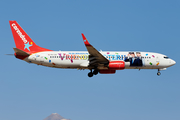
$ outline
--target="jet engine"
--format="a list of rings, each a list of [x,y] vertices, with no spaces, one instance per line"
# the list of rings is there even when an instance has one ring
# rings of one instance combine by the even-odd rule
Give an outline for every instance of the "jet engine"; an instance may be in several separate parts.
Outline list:
[[[113,74],[117,71],[115,70],[123,70],[125,67],[125,62],[123,61],[110,61],[108,67],[110,69],[104,70],[100,70],[99,73],[102,74]]]
[[[111,69],[118,70],[123,70],[125,67],[125,62],[123,61],[110,61],[108,66],[110,70]]]

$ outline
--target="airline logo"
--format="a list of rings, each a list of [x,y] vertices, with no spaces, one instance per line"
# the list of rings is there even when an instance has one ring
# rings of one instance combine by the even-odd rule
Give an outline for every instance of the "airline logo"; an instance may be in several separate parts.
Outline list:
[[[17,24],[13,23],[12,26],[19,36],[24,43],[25,46],[24,49],[28,49],[30,52],[29,46],[30,48],[33,44],[32,41],[29,45],[29,43],[25,37],[26,36],[22,34],[22,33],[16,25]]]
[[[30,51],[29,47],[33,46],[32,45],[32,41],[30,45],[29,42],[25,44],[23,45],[25,45],[24,49],[28,49]]]

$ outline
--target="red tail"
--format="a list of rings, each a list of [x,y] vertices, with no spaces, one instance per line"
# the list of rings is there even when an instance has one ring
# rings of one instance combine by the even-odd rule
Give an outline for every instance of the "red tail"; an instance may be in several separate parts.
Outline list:
[[[16,21],[9,21],[12,32],[16,46],[16,48],[17,48],[25,52],[30,54],[38,52],[49,51],[53,51],[51,50],[40,47],[34,43],[34,42],[27,34],[20,26]]]

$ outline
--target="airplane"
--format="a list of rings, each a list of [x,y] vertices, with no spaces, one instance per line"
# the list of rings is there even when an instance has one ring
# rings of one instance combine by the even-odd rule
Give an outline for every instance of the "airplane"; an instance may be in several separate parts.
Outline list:
[[[13,48],[15,53],[14,52],[15,57],[21,60],[23,60],[29,63],[33,63],[39,65],[50,67],[59,68],[79,69],[80,70],[89,69],[88,77],[93,77],[93,75],[97,75],[98,73],[103,74],[112,74],[116,73],[116,70],[133,69],[156,69],[158,70],[157,74],[159,77],[160,73],[161,75],[160,70],[164,70],[167,68],[176,64],[176,62],[165,55],[157,53],[150,52],[128,51],[124,52],[118,51],[99,51],[90,44],[82,32],[82,35],[83,41],[87,49],[87,51],[54,51],[49,49],[43,48],[37,45],[36,44],[21,27],[16,21],[9,21],[13,36],[15,42],[16,48]]]

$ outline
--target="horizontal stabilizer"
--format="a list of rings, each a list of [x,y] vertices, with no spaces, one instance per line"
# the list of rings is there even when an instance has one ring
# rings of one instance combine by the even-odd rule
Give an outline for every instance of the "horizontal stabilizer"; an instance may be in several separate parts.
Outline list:
[[[29,56],[30,54],[23,51],[17,48],[13,48],[15,52],[16,55],[23,56]]]

